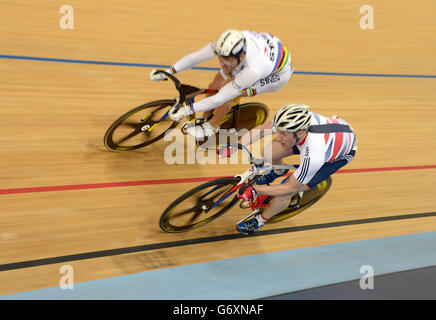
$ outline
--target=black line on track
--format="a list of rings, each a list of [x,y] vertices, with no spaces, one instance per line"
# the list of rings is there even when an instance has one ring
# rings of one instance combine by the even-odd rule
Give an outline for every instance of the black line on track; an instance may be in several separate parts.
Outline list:
[[[430,212],[426,213],[422,213],[401,215],[362,219],[335,222],[302,226],[282,228],[269,230],[261,230],[248,237],[238,233],[216,236],[174,241],[145,245],[97,251],[48,258],[25,261],[5,264],[0,265],[0,271],[7,271],[47,265],[82,260],[106,257],[124,254],[141,252],[175,247],[221,241],[237,239],[249,237],[255,237],[278,234],[304,231],[330,228],[363,224],[410,219],[430,217],[436,216],[436,212]]]

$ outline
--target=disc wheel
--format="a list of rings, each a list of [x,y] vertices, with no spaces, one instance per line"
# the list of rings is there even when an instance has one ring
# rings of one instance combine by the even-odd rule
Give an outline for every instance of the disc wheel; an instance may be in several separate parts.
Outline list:
[[[237,130],[244,129],[250,130],[257,126],[263,124],[268,117],[269,109],[265,104],[258,102],[250,102],[248,103],[240,104],[238,111],[236,111],[233,109],[224,117],[219,126],[223,129],[236,128]],[[240,112],[239,113],[239,123],[233,123],[233,112]]]
[[[289,218],[293,217],[302,212],[314,204],[319,200],[326,194],[330,187],[332,183],[331,177],[329,177],[321,182],[313,188],[304,192],[301,198],[298,201],[299,194],[295,195],[291,200],[288,208],[269,219],[267,223],[273,223],[282,221]]]
[[[111,125],[105,134],[104,139],[105,146],[110,150],[119,152],[132,151],[144,147],[153,143],[162,138],[168,130],[176,127],[179,123],[170,120],[168,116],[165,120],[161,120],[164,115],[175,102],[175,100],[157,100],[137,107],[124,114]]]
[[[220,129],[218,134],[203,139],[205,140],[197,140],[197,146],[203,149],[215,149],[219,146],[225,144],[234,143],[235,144],[241,133],[237,131],[244,129],[248,131],[264,123],[268,117],[269,111],[268,107],[264,104],[259,102],[250,102],[248,103],[240,104],[238,109],[231,109],[220,122]],[[239,119],[238,123],[233,123],[234,116],[233,112],[239,112]]]
[[[225,213],[236,204],[239,200],[235,194],[230,192],[237,184],[241,178],[233,177],[226,177],[207,182],[194,188],[178,198],[165,210],[160,219],[160,227],[163,231],[170,232],[182,232],[194,229],[204,225],[214,220]],[[216,205],[216,203],[229,192],[229,196]]]

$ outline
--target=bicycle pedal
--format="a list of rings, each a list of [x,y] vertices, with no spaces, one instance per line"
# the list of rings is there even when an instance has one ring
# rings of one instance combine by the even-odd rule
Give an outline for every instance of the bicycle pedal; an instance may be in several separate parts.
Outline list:
[[[290,201],[289,207],[293,207],[298,208],[300,204],[302,198],[303,192],[299,192],[292,197]]]

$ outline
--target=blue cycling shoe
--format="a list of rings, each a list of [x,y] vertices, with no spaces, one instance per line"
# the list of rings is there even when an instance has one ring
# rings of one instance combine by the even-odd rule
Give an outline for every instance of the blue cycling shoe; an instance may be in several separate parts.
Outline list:
[[[261,176],[257,181],[256,184],[261,185],[268,184],[272,182],[277,178],[283,176],[287,174],[289,170],[287,169],[285,169],[281,174],[277,174],[273,169],[269,174]]]
[[[253,233],[260,228],[258,222],[259,221],[255,218],[253,218],[251,219],[237,224],[237,229],[240,233],[248,235]]]

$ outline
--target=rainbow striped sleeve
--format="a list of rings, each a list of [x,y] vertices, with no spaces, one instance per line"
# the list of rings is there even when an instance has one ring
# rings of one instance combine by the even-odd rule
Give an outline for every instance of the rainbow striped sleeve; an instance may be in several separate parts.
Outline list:
[[[257,93],[256,89],[252,88],[248,88],[247,90],[246,88],[247,96],[247,97],[251,97],[256,95]]]
[[[272,73],[276,73],[280,72],[283,68],[289,61],[289,50],[279,42],[278,45],[278,57],[276,61],[276,63],[272,72]]]

